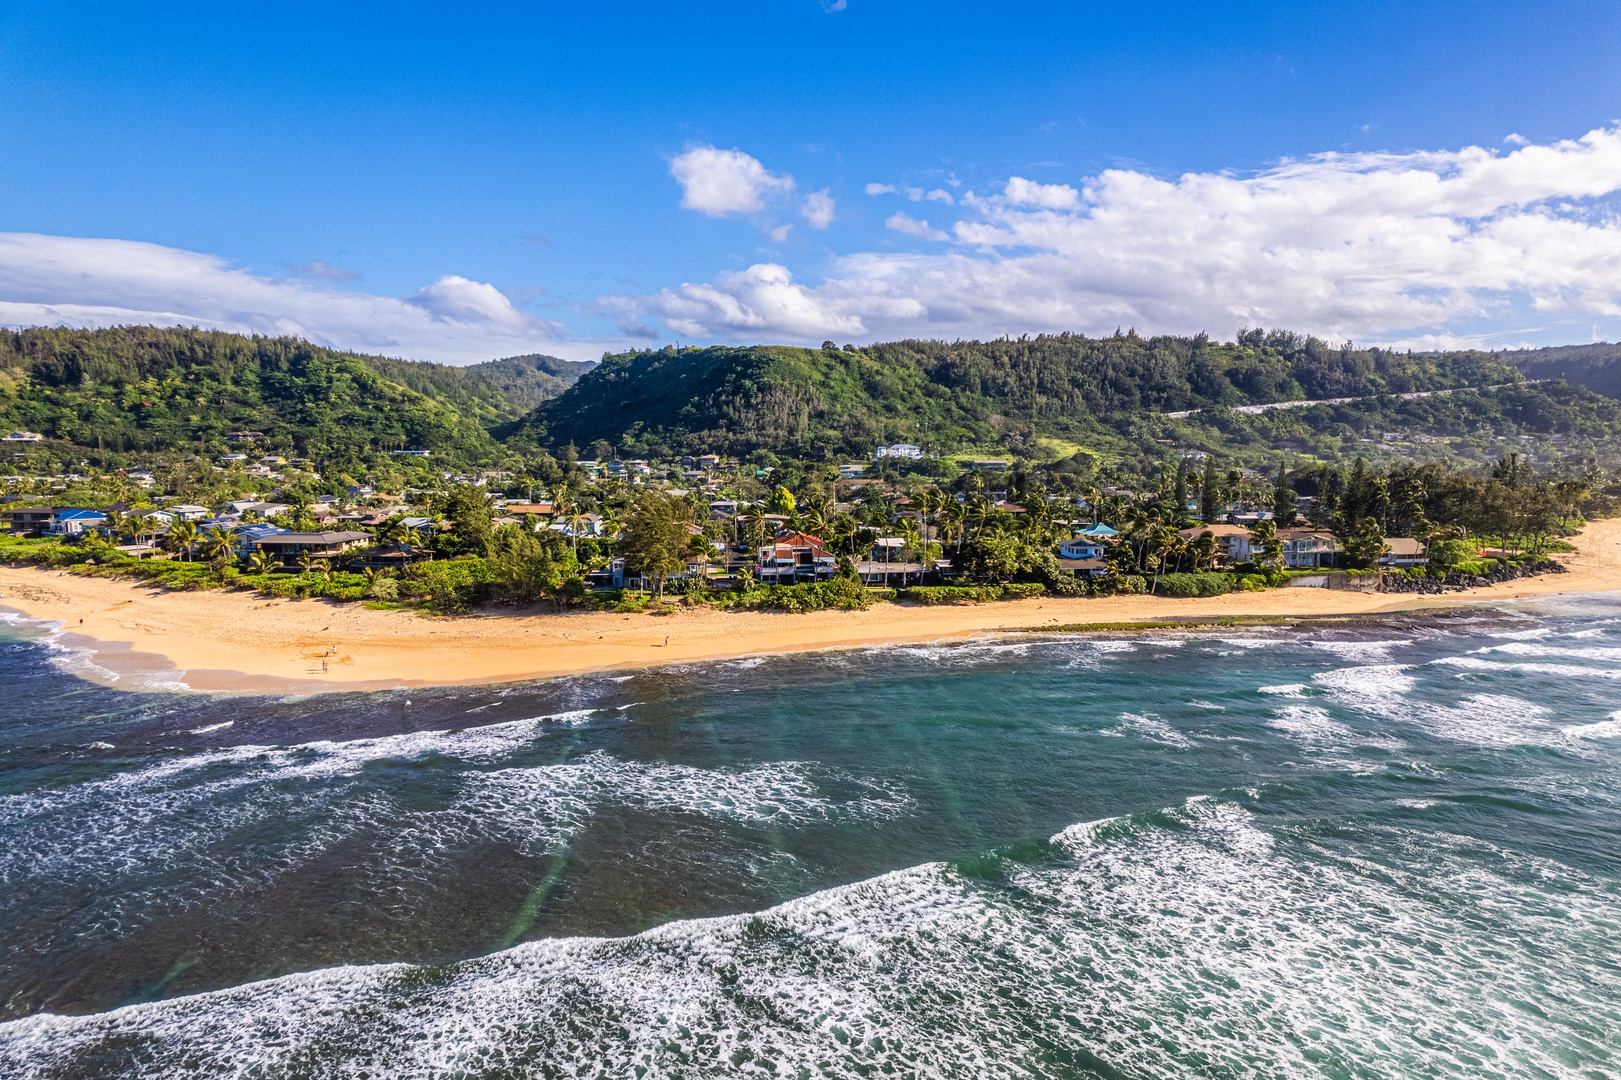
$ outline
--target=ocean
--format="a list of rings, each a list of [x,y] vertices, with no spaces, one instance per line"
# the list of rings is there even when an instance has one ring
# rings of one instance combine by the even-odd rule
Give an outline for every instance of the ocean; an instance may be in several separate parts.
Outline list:
[[[1335,1077],[1621,1077],[1621,604],[1614,597],[1274,628],[1080,635],[849,650],[499,686],[270,699],[96,686],[72,674],[84,660],[26,621],[0,628],[0,1074],[9,1077]]]

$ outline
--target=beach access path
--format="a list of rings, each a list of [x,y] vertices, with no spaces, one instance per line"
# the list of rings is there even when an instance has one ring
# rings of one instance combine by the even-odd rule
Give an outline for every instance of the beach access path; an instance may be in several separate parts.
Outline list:
[[[1066,625],[1141,622],[1163,619],[1356,615],[1488,603],[1558,594],[1621,591],[1621,519],[1593,522],[1574,540],[1579,552],[1561,558],[1571,572],[1523,579],[1439,597],[1291,588],[1196,599],[1130,596],[1101,599],[1040,599],[931,607],[881,603],[863,611],[828,611],[800,614],[722,611],[667,605],[658,614],[554,613],[547,606],[453,618],[367,609],[360,604],[266,599],[246,591],[173,592],[126,580],[82,577],[40,569],[0,567],[0,608],[61,625],[60,643],[91,661],[75,668],[89,678],[124,687],[183,685],[200,691],[288,693],[507,682],[591,672],[844,647],[946,641]]]

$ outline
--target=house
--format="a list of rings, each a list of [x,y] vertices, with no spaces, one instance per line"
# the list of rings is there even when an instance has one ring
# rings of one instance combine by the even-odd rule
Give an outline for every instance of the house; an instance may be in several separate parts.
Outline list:
[[[1008,469],[1009,461],[998,459],[975,459],[968,463],[970,468],[977,471],[1004,471]]]
[[[0,438],[0,441],[19,442],[35,442],[44,441],[45,436],[39,433],[19,430],[20,431],[14,431]]]
[[[248,460],[246,454],[240,453],[231,453],[220,456],[217,460],[222,464],[227,465],[244,463]]]
[[[1378,561],[1381,568],[1400,569],[1427,565],[1427,550],[1425,544],[1415,539],[1402,537],[1391,537],[1386,539],[1386,551]]]
[[[38,535],[46,530],[51,524],[57,511],[49,506],[35,508],[16,508],[0,511],[0,521],[4,521],[6,532],[16,535]]]
[[[840,479],[854,479],[860,477],[864,473],[865,465],[860,463],[839,464],[838,468]]]
[[[836,559],[821,539],[801,532],[785,531],[777,536],[771,544],[759,548],[756,553],[755,572],[757,580],[764,584],[790,584],[802,582],[831,580],[836,573]]]
[[[888,585],[902,586],[918,583],[929,568],[920,562],[907,562],[865,560],[856,562],[857,575],[864,584],[881,586]]]
[[[426,458],[431,456],[431,452],[426,450],[395,450],[390,452],[394,456],[400,456],[422,458]]]
[[[233,534],[233,545],[240,556],[247,557],[259,549],[259,542],[289,531],[273,525],[259,524],[238,527]]]
[[[106,514],[100,511],[85,509],[60,509],[54,514],[50,523],[44,530],[46,536],[78,536],[88,532],[92,532],[101,527],[106,521]]]
[[[431,559],[435,556],[431,550],[415,545],[400,543],[390,543],[364,549],[348,560],[348,565],[353,568],[379,570],[392,568],[397,569]]]
[[[1095,523],[1080,531],[1079,537],[1095,539],[1100,541],[1112,539],[1119,536],[1118,531],[1107,525],[1100,522]]]
[[[266,437],[263,432],[255,431],[237,431],[233,432],[228,432],[225,437],[228,442],[239,443],[251,443],[262,439]]]
[[[1077,537],[1059,546],[1058,555],[1060,561],[1071,560],[1102,559],[1105,554],[1105,548],[1101,540],[1087,537]]]
[[[300,532],[280,532],[261,539],[255,545],[258,549],[282,558],[304,556],[322,559],[330,559],[356,547],[367,546],[373,542],[373,538],[369,533],[353,531],[327,531],[314,533]]]
[[[264,501],[250,502],[238,501],[230,504],[241,516],[256,515],[263,518],[272,517],[287,513],[291,509],[290,505]]]
[[[175,505],[166,508],[173,516],[175,520],[184,521],[200,521],[210,516],[210,511],[207,507],[190,504]]]
[[[1249,530],[1241,526],[1230,524],[1212,524],[1181,530],[1180,535],[1191,540],[1208,533],[1216,540],[1221,557],[1228,564],[1250,562],[1254,560],[1253,537]]]
[[[1338,540],[1330,532],[1307,528],[1278,529],[1277,536],[1282,546],[1284,565],[1288,568],[1318,568],[1333,567],[1336,556],[1341,550]]]
[[[913,444],[898,443],[887,446],[879,446],[873,453],[873,460],[880,460],[885,458],[920,459],[924,456],[921,448]]]
[[[554,512],[554,504],[550,502],[537,502],[533,503],[509,502],[503,507],[506,513],[520,516],[528,514],[544,517],[551,517]]]

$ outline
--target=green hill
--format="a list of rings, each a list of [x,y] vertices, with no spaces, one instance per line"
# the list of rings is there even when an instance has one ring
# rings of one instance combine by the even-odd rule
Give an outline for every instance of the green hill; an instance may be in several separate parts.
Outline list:
[[[703,450],[737,453],[758,449],[814,458],[869,453],[876,444],[903,440],[948,453],[966,447],[1002,447],[1019,453],[1043,438],[1132,454],[1166,436],[1269,449],[1279,439],[1311,436],[1311,422],[1334,429],[1336,445],[1355,442],[1384,423],[1479,430],[1454,415],[1466,407],[1488,424],[1518,431],[1528,422],[1549,433],[1581,424],[1605,437],[1620,429],[1614,404],[1585,393],[1534,387],[1403,402],[1394,394],[1523,383],[1521,372],[1491,354],[1468,351],[1419,354],[1336,346],[1286,333],[1251,331],[1229,344],[1205,338],[1061,335],[986,342],[905,341],[859,348],[720,347],[634,352],[612,356],[562,394],[500,433],[544,445],[609,443],[624,455]],[[1277,411],[1234,423],[1233,406],[1350,397],[1364,399],[1348,405]],[[1162,413],[1202,409],[1186,422],[1172,423]]]
[[[340,461],[393,449],[429,449],[465,458],[487,457],[497,447],[485,428],[510,420],[570,384],[582,369],[549,357],[525,356],[462,368],[343,353],[290,338],[264,338],[182,328],[122,327],[100,330],[34,328],[0,333],[0,427],[38,431],[52,438],[111,453],[139,453],[186,449],[216,452],[225,447],[226,432],[245,429],[265,432],[272,443],[324,461]]]
[[[1532,379],[1561,379],[1613,398],[1621,398],[1621,344],[1598,343],[1587,345],[1561,346],[1496,354]]]

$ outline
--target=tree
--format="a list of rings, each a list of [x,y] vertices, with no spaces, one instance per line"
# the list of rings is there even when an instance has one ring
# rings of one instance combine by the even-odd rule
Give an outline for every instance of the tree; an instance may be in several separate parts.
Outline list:
[[[248,568],[250,573],[257,575],[269,573],[278,565],[277,560],[270,554],[262,550],[257,550],[248,559]]]
[[[217,568],[222,568],[234,561],[236,554],[231,535],[222,529],[211,530],[203,544],[204,554],[217,564]]]
[[[641,576],[653,578],[658,595],[662,599],[665,578],[670,574],[680,572],[686,567],[685,557],[689,533],[686,516],[675,501],[663,495],[648,493],[636,507],[626,522],[620,542],[620,550],[625,559],[627,569]]]
[[[503,527],[493,534],[489,558],[494,592],[497,598],[528,605],[548,596],[556,607],[561,607],[567,582],[578,575],[579,564],[568,544],[556,532],[531,530],[518,527]]]
[[[778,486],[771,494],[768,505],[769,513],[791,516],[795,513],[796,503],[795,497],[789,489],[784,486]]]
[[[483,555],[488,553],[492,530],[492,520],[488,496],[483,488],[472,484],[457,484],[450,488],[443,500],[443,514],[452,524],[451,532],[455,553]]]
[[[1219,512],[1220,502],[1220,487],[1216,471],[1215,457],[1211,455],[1206,457],[1200,493],[1200,504],[1201,520],[1207,524],[1215,523]]]
[[[198,538],[198,532],[195,524],[189,521],[179,521],[172,524],[165,538],[165,545],[169,550],[181,553],[184,560],[189,562],[191,558],[192,548]]]
[[[1296,495],[1288,481],[1287,461],[1280,457],[1278,465],[1272,497],[1272,512],[1276,520],[1286,527],[1294,523],[1296,512]]]
[[[1343,537],[1342,541],[1346,556],[1358,568],[1371,568],[1377,565],[1378,561],[1388,550],[1383,529],[1378,520],[1372,517],[1363,517],[1351,532]]]
[[[1264,519],[1257,522],[1251,531],[1253,545],[1260,555],[1259,564],[1268,571],[1275,572],[1283,568],[1283,558],[1282,543],[1277,535],[1276,522]]]

